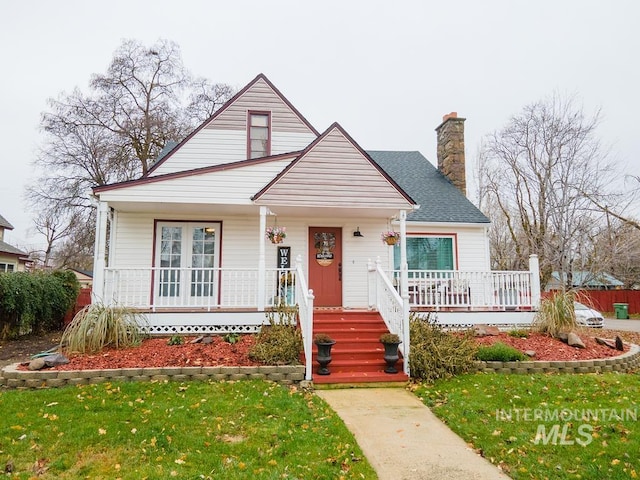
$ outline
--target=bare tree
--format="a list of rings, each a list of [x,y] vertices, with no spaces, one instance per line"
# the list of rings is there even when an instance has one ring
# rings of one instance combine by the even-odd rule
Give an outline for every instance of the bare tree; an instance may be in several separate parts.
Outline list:
[[[132,40],[125,40],[116,52],[105,74],[92,75],[88,94],[76,89],[70,94],[62,94],[56,99],[49,99],[49,110],[42,114],[41,126],[46,138],[34,165],[41,173],[37,181],[27,189],[27,197],[38,219],[57,219],[57,234],[50,238],[49,250],[65,237],[76,241],[65,241],[67,251],[80,251],[82,257],[93,248],[93,227],[85,223],[92,216],[93,204],[90,191],[93,187],[136,178],[145,174],[164,146],[170,141],[179,141],[198,124],[202,122],[233,94],[231,87],[201,79],[193,80],[183,64],[179,48],[175,43],[163,40],[149,47]],[[86,235],[74,226],[81,222],[83,229],[90,229],[91,235]],[[62,219],[66,219],[66,228],[61,229]],[[71,259],[75,253],[63,257]]]
[[[488,136],[480,156],[480,194],[483,206],[492,207],[489,212],[496,228],[508,234],[509,251],[516,268],[526,268],[528,256],[535,253],[540,257],[542,285],[546,284],[555,269],[569,279],[573,264],[580,252],[581,242],[593,235],[592,230],[604,217],[593,209],[587,194],[605,192],[613,170],[607,163],[607,156],[595,135],[599,120],[599,112],[587,117],[581,108],[577,108],[573,99],[564,100],[555,95],[547,99],[529,105],[511,119],[503,129]],[[494,234],[492,242],[494,251],[499,245],[496,240],[501,236]]]

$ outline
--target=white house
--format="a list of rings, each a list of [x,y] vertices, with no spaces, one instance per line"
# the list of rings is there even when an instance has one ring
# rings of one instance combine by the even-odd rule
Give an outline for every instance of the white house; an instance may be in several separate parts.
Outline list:
[[[244,87],[217,112],[163,156],[140,179],[94,188],[98,209],[94,271],[94,299],[133,306],[147,313],[154,333],[185,332],[252,331],[264,321],[264,310],[282,300],[299,304],[304,329],[318,308],[379,311],[390,329],[403,333],[409,308],[436,310],[453,323],[496,322],[483,314],[511,314],[506,323],[517,322],[516,313],[528,320],[539,296],[535,258],[532,272],[490,272],[488,220],[465,196],[464,151],[464,120],[452,112],[438,128],[438,170],[418,151],[366,151],[336,122],[321,132],[315,129],[262,73]],[[278,245],[264,237],[268,227],[286,227],[286,238]],[[392,247],[382,242],[381,233],[390,229],[400,233],[400,241]]]

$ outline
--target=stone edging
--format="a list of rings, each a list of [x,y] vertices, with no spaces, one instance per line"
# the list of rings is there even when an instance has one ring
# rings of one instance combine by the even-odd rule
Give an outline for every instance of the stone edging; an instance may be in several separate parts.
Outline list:
[[[184,367],[132,368],[89,370],[71,370],[67,371],[49,370],[30,371],[18,370],[18,364],[13,364],[0,370],[0,386],[7,388],[39,388],[58,387],[66,385],[77,385],[94,384],[112,381],[136,382],[141,381],[184,381],[199,380],[204,381],[241,380],[256,379],[273,381],[280,384],[289,385],[303,381],[306,368],[302,365],[236,367],[228,366],[206,367]]]
[[[625,372],[640,367],[640,347],[632,343],[629,351],[619,356],[603,359],[572,361],[518,361],[510,362],[488,361],[480,361],[476,363],[477,371],[491,373],[518,373],[522,374],[537,373],[586,373],[609,372],[615,371],[620,372]]]

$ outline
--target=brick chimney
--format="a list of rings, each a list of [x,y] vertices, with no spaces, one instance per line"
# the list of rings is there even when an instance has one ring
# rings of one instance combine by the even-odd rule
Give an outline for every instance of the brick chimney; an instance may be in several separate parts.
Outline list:
[[[442,123],[435,129],[437,133],[437,152],[438,168],[466,197],[465,151],[464,136],[464,126],[465,118],[458,118],[457,112],[451,112],[443,117]]]

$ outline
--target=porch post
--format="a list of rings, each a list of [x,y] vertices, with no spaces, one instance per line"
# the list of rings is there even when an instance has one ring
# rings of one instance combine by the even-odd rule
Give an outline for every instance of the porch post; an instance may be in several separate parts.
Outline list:
[[[100,302],[104,301],[104,290],[106,258],[107,223],[109,212],[108,202],[99,201],[97,207],[94,252],[93,280],[92,293],[92,303]]]
[[[529,269],[531,276],[531,302],[533,310],[538,310],[540,305],[541,295],[540,275],[539,268],[539,260],[537,254],[531,254],[529,257]]]
[[[265,206],[261,206],[260,209],[259,246],[258,282],[258,293],[257,298],[258,304],[257,306],[259,311],[265,310],[265,295],[266,273],[266,250],[265,241],[266,219],[268,212],[268,208]]]
[[[402,327],[403,329],[402,336],[404,344],[403,350],[404,356],[404,372],[409,376],[409,360],[410,346],[409,317],[410,307],[409,303],[408,282],[408,270],[406,244],[406,218],[407,214],[405,210],[400,210],[400,249],[401,257],[400,261],[401,273],[401,296],[403,303]]]

